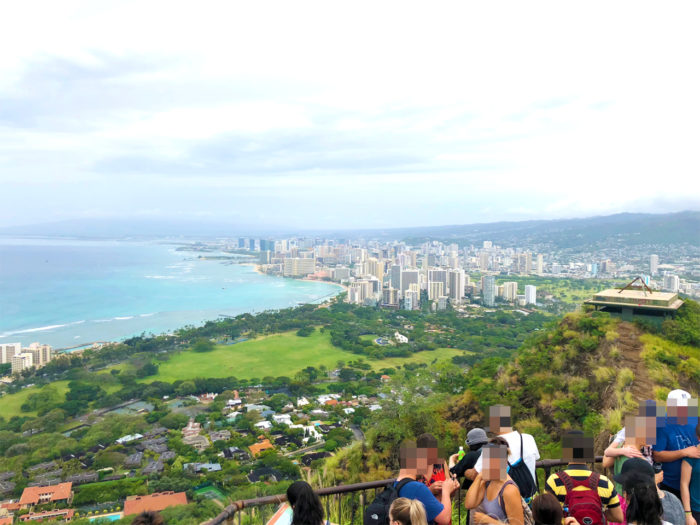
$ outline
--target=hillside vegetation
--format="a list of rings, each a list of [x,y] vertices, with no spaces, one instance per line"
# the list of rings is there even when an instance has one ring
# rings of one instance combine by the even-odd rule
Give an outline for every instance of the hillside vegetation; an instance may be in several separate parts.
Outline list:
[[[489,406],[499,404],[511,405],[515,428],[534,435],[543,458],[560,458],[560,438],[565,431],[572,428],[584,429],[596,436],[597,453],[602,453],[610,434],[622,427],[625,414],[636,410],[638,403],[648,398],[663,402],[671,389],[684,388],[696,397],[700,387],[700,346],[695,336],[700,323],[700,309],[695,301],[687,301],[676,320],[666,322],[662,329],[650,333],[648,326],[627,323],[600,312],[582,312],[569,314],[525,342],[512,360],[491,358],[478,363],[466,373],[447,365],[396,376],[390,387],[392,401],[367,434],[368,446],[352,448],[329,462],[326,474],[332,480],[375,479],[397,468],[398,448],[400,441],[430,431],[438,436],[447,454],[455,452],[470,428],[484,425]]]

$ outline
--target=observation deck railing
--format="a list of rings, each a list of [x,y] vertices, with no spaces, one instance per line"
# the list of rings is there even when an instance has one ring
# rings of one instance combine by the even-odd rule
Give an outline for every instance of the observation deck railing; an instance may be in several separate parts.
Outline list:
[[[394,482],[395,478],[322,488],[315,491],[322,501],[325,511],[325,519],[337,525],[361,525],[365,508],[377,495],[377,489],[381,489]],[[286,494],[278,494],[250,499],[237,501],[229,505],[216,517],[201,525],[247,525],[258,524],[265,525],[273,515],[278,505],[286,501]],[[457,518],[457,525],[464,525],[468,513],[463,507],[464,492],[460,486],[453,499],[453,522]],[[555,468],[564,466],[568,463],[560,459],[545,459],[536,462],[536,470],[543,470],[545,482]],[[596,456],[595,463],[602,463],[602,456]],[[273,509],[265,508],[274,505]],[[540,483],[540,490],[544,489]]]

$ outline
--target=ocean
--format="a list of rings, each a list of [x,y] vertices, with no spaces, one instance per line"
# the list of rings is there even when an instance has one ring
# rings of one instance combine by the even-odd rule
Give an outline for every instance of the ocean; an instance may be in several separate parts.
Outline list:
[[[36,341],[58,348],[67,348],[99,341],[116,341],[143,333],[161,334],[188,325],[198,325],[221,316],[283,308],[321,300],[340,291],[338,286],[327,283],[302,281],[258,274],[251,265],[225,263],[220,260],[202,260],[199,255],[223,255],[176,250],[176,245],[152,242],[99,241],[0,238],[0,343],[20,342],[26,344]]]

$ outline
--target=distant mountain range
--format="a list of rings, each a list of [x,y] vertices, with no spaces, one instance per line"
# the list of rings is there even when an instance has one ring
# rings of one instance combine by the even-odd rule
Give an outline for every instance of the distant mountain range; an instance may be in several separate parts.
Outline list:
[[[593,246],[614,242],[621,246],[640,244],[689,244],[700,246],[700,210],[665,214],[649,214],[627,213],[579,219],[538,220],[406,228],[347,230],[321,230],[295,231],[238,224],[185,220],[123,219],[82,219],[43,224],[0,228],[0,235],[13,236],[77,237],[84,238],[151,238],[164,237],[188,239],[213,237],[307,235],[335,238],[393,240],[420,242],[431,240],[469,244],[490,240],[504,246],[548,245],[553,248],[565,248]]]

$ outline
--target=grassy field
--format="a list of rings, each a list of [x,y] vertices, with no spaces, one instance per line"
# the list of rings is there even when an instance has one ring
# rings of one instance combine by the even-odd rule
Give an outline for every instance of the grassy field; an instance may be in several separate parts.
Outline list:
[[[0,416],[8,419],[14,416],[24,415],[27,416],[36,416],[36,412],[22,412],[20,407],[27,400],[28,396],[41,390],[39,387],[30,387],[13,394],[6,395],[0,398]],[[68,381],[57,381],[50,384],[59,392],[63,402],[65,394],[68,390]]]
[[[25,403],[29,395],[40,391],[43,387],[32,387],[24,389],[14,394],[9,394],[0,398],[0,417],[8,419],[14,416],[37,416],[36,412],[21,412],[21,405]],[[68,385],[69,381],[56,381],[50,384],[56,389],[60,397],[59,403],[65,401],[65,395],[68,390]],[[102,386],[106,392],[111,393],[116,391],[120,388],[120,384],[103,384]]]
[[[232,376],[242,379],[285,376],[292,377],[300,370],[308,366],[318,367],[324,365],[329,368],[335,367],[339,360],[347,362],[363,357],[331,346],[329,334],[316,331],[309,337],[299,337],[294,332],[290,332],[263,337],[233,345],[218,346],[210,353],[197,353],[188,351],[175,355],[168,361],[159,365],[159,371],[157,375],[146,378],[147,382],[158,380],[172,382],[178,379],[190,379],[198,377],[228,377]],[[399,365],[408,362],[429,363],[436,359],[448,359],[455,355],[460,355],[464,351],[451,349],[439,349],[433,352],[420,352],[409,358],[394,358],[377,361],[367,360],[375,370]]]

